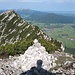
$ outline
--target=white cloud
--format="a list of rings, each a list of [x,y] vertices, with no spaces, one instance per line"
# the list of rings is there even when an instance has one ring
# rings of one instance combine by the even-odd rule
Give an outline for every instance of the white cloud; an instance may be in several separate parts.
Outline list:
[[[17,0],[20,2],[44,2],[44,0]]]
[[[5,2],[10,0],[0,0],[0,2]]]
[[[61,3],[70,2],[75,2],[75,0],[57,0],[57,2]]]
[[[75,0],[0,0],[0,2],[16,2],[14,1],[19,2],[41,2],[54,3],[60,3],[71,2],[75,2]]]
[[[64,0],[59,0],[56,2],[60,3],[64,3]]]
[[[0,2],[16,2],[17,1],[18,3],[18,0],[0,0]]]

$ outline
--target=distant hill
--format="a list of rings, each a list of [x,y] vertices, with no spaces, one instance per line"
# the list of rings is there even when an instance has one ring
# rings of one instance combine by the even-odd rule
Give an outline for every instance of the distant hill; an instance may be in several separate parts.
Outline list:
[[[26,20],[29,20],[37,22],[48,23],[46,24],[53,23],[75,23],[75,17],[72,16],[74,15],[65,15],[67,14],[61,15],[52,13],[42,12],[33,10],[25,9],[27,10],[23,9],[25,10],[16,10],[16,11],[20,16]]]
[[[61,44],[63,43],[56,41],[58,40],[54,40],[51,38],[52,39],[48,38],[48,37],[43,31],[39,29],[39,27],[28,24],[28,22],[27,22],[20,17],[15,11],[11,10],[4,12],[0,14],[0,46],[1,44],[0,49],[0,56],[7,55],[5,56],[11,55],[24,53],[24,52],[27,48],[33,44],[33,40],[36,39],[38,39],[40,43],[44,46],[45,46],[45,47],[49,53],[54,51],[57,50],[62,50],[61,48]]]

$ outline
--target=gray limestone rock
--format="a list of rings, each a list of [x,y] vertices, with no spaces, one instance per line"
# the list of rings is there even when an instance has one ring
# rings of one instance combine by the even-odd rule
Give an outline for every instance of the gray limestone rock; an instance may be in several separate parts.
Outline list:
[[[52,54],[48,54],[48,51],[47,53],[45,47],[41,46],[41,45],[36,38],[34,41],[34,44],[27,49],[24,54],[22,54],[19,56],[13,56],[15,57],[10,56],[9,59],[4,59],[0,60],[0,75],[19,75],[23,72],[30,70],[31,68],[35,66],[36,68],[37,66],[37,64],[36,64],[38,60],[42,60],[43,61],[42,68],[46,70],[50,70],[49,69],[56,66],[55,60],[57,59],[55,58],[54,57]]]

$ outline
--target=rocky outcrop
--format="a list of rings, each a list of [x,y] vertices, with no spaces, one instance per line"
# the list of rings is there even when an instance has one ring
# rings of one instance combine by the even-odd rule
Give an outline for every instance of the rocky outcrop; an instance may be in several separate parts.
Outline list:
[[[39,44],[37,39],[34,40],[34,41],[34,44],[27,49],[25,53],[17,57],[16,56],[14,57],[10,56],[9,59],[6,60],[2,59],[4,60],[0,60],[1,61],[0,64],[0,75],[10,75],[8,74],[13,75],[19,75],[23,70],[23,72],[27,71],[32,67],[37,66],[36,63],[38,59],[39,61],[39,59],[43,61],[42,67],[47,70],[49,70],[51,68],[56,66],[55,60],[58,60],[55,58],[54,57],[52,54],[48,54],[48,51],[47,53],[45,47],[41,46],[40,42]]]
[[[43,62],[43,68],[47,70],[49,70],[51,68],[56,66],[55,60],[57,59],[55,58],[54,57],[52,54],[48,54],[48,51],[47,53],[45,47],[41,46],[40,42],[39,44],[37,40],[34,40],[34,42],[33,46],[31,46],[27,49],[29,50],[25,50],[27,51],[22,55],[21,55],[15,59],[17,60],[14,61],[14,65],[16,65],[13,67],[19,68],[19,67],[24,71],[25,71],[29,70],[32,66],[36,66],[36,64],[37,60],[41,59]]]

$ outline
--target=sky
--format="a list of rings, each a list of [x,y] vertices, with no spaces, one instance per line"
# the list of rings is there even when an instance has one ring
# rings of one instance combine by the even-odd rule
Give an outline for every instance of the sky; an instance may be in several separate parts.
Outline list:
[[[29,9],[41,11],[75,11],[75,0],[0,0],[0,10],[3,9]]]

